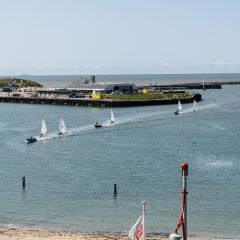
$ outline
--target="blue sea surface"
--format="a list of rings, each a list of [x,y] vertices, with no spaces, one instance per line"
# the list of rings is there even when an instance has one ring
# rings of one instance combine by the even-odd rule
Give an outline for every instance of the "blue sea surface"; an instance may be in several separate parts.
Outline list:
[[[104,122],[110,120],[110,109],[104,109],[88,107],[77,107],[4,103],[0,103],[0,149],[1,153],[0,164],[0,225],[5,226],[18,226],[82,232],[93,231],[127,232],[141,213],[141,202],[146,199],[146,230],[147,234],[164,232],[168,233],[172,232],[177,223],[181,208],[181,197],[182,179],[180,165],[185,160],[189,165],[188,188],[188,233],[203,236],[216,236],[239,237],[240,207],[239,203],[240,195],[240,109],[239,105],[240,86],[225,86],[220,90],[200,91],[204,99],[199,104],[199,111],[193,112],[191,104],[183,104],[183,114],[174,117],[175,105],[122,108],[114,108],[116,122],[113,126],[109,125],[101,129],[95,129],[91,126],[97,121]],[[26,137],[39,134],[41,119],[45,119],[49,132],[56,131],[61,116],[69,129],[76,128],[74,134],[56,137],[30,144],[25,143]],[[22,176],[26,176],[26,188],[23,192],[21,185]],[[118,189],[117,197],[113,193],[113,186],[116,182]]]

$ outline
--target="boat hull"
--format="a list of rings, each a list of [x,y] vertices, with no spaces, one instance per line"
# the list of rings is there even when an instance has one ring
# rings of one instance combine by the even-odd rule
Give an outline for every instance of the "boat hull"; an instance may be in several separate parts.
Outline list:
[[[28,143],[26,144],[30,144],[33,143],[37,141],[37,138],[35,137],[33,138],[27,138],[26,142]]]

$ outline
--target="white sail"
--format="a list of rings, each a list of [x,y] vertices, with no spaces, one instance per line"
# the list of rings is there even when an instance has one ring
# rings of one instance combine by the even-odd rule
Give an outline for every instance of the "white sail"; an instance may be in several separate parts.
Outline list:
[[[193,111],[197,111],[199,106],[198,105],[196,101],[195,100],[194,98],[193,105]]]
[[[114,114],[111,108],[111,120],[110,120],[112,124],[113,122],[114,124],[115,120]]]
[[[66,133],[67,129],[65,124],[62,118],[61,117],[59,124],[59,132],[62,134]]]
[[[42,118],[41,130],[41,134],[42,136],[47,134],[47,128],[46,123]]]
[[[178,100],[178,106],[177,111],[180,112],[182,111],[182,106],[180,100]]]

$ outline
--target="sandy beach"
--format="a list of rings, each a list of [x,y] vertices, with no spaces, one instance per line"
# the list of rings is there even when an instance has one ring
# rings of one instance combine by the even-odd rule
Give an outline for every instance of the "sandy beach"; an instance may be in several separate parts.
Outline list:
[[[44,239],[49,240],[129,240],[128,236],[117,235],[105,234],[87,234],[72,232],[60,232],[44,230],[19,229],[15,228],[0,228],[0,240],[40,240]],[[165,237],[148,237],[145,239],[150,240],[165,240],[169,238]],[[187,239],[192,240],[203,240],[212,239],[210,238],[190,237]]]

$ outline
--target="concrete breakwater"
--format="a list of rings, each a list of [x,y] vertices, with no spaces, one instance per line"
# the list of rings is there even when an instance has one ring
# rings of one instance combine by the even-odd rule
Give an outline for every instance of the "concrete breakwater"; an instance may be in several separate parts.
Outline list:
[[[193,82],[182,83],[166,84],[157,85],[145,86],[140,86],[139,89],[154,87],[159,89],[162,90],[166,90],[179,88],[190,89],[221,89],[222,87],[222,85],[235,85],[240,84],[240,81],[239,81],[233,80],[235,81],[211,81]]]
[[[0,102],[11,103],[34,104],[44,104],[55,105],[78,106],[82,106],[105,107],[126,107],[139,106],[158,105],[177,104],[178,100],[178,99],[162,99],[140,100],[115,100],[103,99],[95,100],[88,98],[75,99],[69,98],[62,98],[58,99],[54,98],[42,98],[20,97],[0,97]],[[192,103],[195,98],[195,101],[199,101],[203,100],[201,94],[196,94],[191,97],[179,99],[182,103]]]
[[[168,90],[180,88],[189,89],[221,89],[223,84],[239,84],[235,82],[228,83],[226,82],[208,82],[204,83],[204,84],[200,82],[195,82],[197,83],[188,83],[170,84],[155,85],[147,86],[140,86],[139,89],[150,88],[156,88],[160,90]]]

